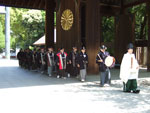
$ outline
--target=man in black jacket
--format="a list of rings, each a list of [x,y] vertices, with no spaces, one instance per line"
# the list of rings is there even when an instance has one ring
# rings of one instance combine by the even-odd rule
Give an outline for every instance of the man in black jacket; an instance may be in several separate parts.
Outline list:
[[[78,56],[77,61],[77,65],[80,70],[80,79],[83,83],[85,81],[87,73],[86,70],[88,62],[88,56],[85,51],[86,51],[85,47],[82,47],[81,50],[81,52]]]
[[[105,60],[108,55],[109,57],[109,52],[106,52],[107,47],[104,45],[103,44],[100,48],[100,52],[98,53],[96,58],[96,62],[99,66],[100,72],[100,86],[103,87],[105,83],[106,84],[109,85],[111,81],[110,72],[109,68],[105,65]]]

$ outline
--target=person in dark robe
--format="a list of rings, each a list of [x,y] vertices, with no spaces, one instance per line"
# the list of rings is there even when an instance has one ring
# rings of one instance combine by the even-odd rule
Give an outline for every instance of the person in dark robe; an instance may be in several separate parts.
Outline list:
[[[79,70],[77,66],[77,58],[78,56],[77,47],[74,46],[72,51],[70,53],[68,59],[69,57],[69,62],[70,66],[69,64],[70,68],[70,73],[71,77],[77,77],[78,73],[79,75]]]
[[[88,59],[88,55],[86,54],[86,50],[84,46],[83,48],[82,46],[81,51],[77,58],[77,65],[80,71],[80,75],[79,80],[83,82],[85,81],[87,73],[87,69]]]
[[[109,66],[108,68],[105,64],[105,60],[107,56],[111,56],[108,54],[110,53],[106,51],[107,47],[104,45],[103,44],[100,48],[100,52],[98,53],[96,58],[96,62],[99,66],[100,74],[100,85],[102,88],[105,84],[105,86],[109,86],[111,82],[111,76]]]

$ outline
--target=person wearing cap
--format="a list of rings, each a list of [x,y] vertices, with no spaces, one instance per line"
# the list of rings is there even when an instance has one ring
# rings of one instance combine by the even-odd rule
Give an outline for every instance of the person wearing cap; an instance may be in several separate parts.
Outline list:
[[[105,60],[107,56],[111,56],[108,54],[110,53],[106,51],[107,47],[105,45],[101,45],[103,46],[100,46],[100,52],[97,54],[96,58],[96,62],[99,66],[100,74],[100,87],[107,86],[109,86],[111,82],[111,76],[109,66],[108,68],[105,64]]]
[[[79,71],[78,70],[77,63],[77,59],[78,55],[77,48],[78,47],[74,46],[72,51],[70,53],[68,57],[69,59],[70,69],[71,67],[70,72],[71,76],[73,77],[77,77]]]
[[[50,76],[52,76],[54,70],[55,62],[55,55],[53,51],[53,48],[52,47],[48,47],[48,50],[46,55],[47,59],[46,57],[47,62],[48,72],[49,77]]]
[[[128,53],[124,54],[121,64],[120,69],[120,77],[123,82],[123,90],[124,92],[128,92],[138,93],[141,91],[137,89],[137,82],[139,69],[139,65],[136,59],[134,53],[133,55],[133,51],[134,47],[132,43],[129,43],[127,47],[127,52]]]
[[[88,59],[88,55],[86,54],[86,50],[84,46],[83,48],[82,46],[81,51],[77,58],[77,67],[78,67],[80,71],[80,75],[79,79],[83,82],[85,81],[87,73],[86,68],[87,70]]]
[[[62,78],[66,79],[66,72],[67,58],[67,54],[68,53],[64,52],[64,48],[62,46],[60,49],[60,52],[57,53],[57,57],[56,62],[59,67],[59,76],[58,74],[57,78]]]

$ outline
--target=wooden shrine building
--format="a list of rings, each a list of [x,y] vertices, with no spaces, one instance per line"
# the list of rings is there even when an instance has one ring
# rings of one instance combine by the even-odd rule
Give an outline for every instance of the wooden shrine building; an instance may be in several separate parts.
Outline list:
[[[55,48],[56,50],[61,46],[63,46],[68,53],[72,48],[72,46],[76,45],[79,49],[82,45],[86,46],[86,49],[89,56],[89,61],[88,72],[91,73],[98,73],[98,67],[95,62],[95,59],[97,54],[99,50],[99,46],[103,43],[102,36],[102,17],[105,16],[114,16],[115,18],[115,40],[113,45],[114,49],[114,54],[115,58],[119,61],[120,64],[123,55],[126,51],[126,47],[129,42],[131,42],[135,44],[135,31],[134,33],[135,27],[135,19],[134,15],[130,14],[128,14],[126,10],[130,7],[144,3],[145,3],[147,8],[148,24],[148,40],[144,43],[146,47],[148,47],[147,63],[148,71],[150,71],[150,0],[0,0],[0,5],[15,7],[22,8],[26,8],[44,10],[46,11],[46,27],[45,25],[46,33],[46,46],[54,46],[54,12],[56,12],[56,30],[57,40]]]

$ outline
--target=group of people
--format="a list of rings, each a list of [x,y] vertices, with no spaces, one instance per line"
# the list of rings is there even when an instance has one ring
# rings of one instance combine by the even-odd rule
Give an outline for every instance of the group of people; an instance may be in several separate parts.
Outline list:
[[[20,66],[26,68],[30,70],[38,70],[42,72],[40,73],[46,73],[50,76],[52,76],[56,75],[57,78],[62,78],[66,79],[68,77],[74,77],[79,78],[79,80],[83,82],[86,80],[87,70],[88,60],[88,56],[86,52],[86,48],[84,47],[80,48],[80,53],[78,53],[77,47],[74,46],[69,54],[66,53],[63,47],[61,47],[57,53],[55,52],[54,51],[52,47],[48,47],[47,51],[46,52],[44,48],[39,49],[38,51],[34,50],[32,51],[29,49],[23,50],[21,49],[17,56],[19,63]],[[127,53],[124,54],[121,64],[120,69],[120,77],[123,82],[123,91],[130,93],[128,92],[138,93],[141,91],[137,89],[137,82],[139,67],[138,63],[133,52],[134,47],[132,43],[130,43],[127,47]],[[100,74],[100,87],[109,86],[111,83],[111,75],[110,71],[111,67],[108,67],[105,63],[106,58],[111,55],[107,51],[106,52],[107,48],[105,45],[101,45],[103,46],[100,46],[100,50],[96,57],[96,62],[99,66]]]
[[[127,53],[124,54],[123,57],[120,67],[120,79],[122,80],[123,84],[123,92],[131,93],[131,92],[135,93],[139,93],[140,91],[137,87],[137,82],[139,70],[139,65],[137,61],[133,52],[134,48],[133,44],[131,43],[130,42],[127,46]],[[107,67],[105,63],[106,58],[107,58],[109,55],[110,57],[109,52],[105,51],[107,50],[107,47],[104,45],[103,44],[100,48],[100,52],[98,53],[96,58],[96,62],[99,66],[100,74],[100,86],[103,87],[105,85],[110,85],[111,83],[111,78],[110,67]]]
[[[63,47],[59,48],[59,50],[56,54],[56,52],[54,52],[53,47],[48,47],[47,52],[44,48],[40,48],[39,50],[34,49],[33,51],[28,48],[29,49],[22,50],[22,49],[18,52],[17,57],[18,58],[20,67],[21,67],[25,68],[29,70],[34,70],[42,72],[40,73],[45,73],[49,75],[47,76],[55,76],[58,78],[62,78],[66,79],[68,77],[74,77],[79,78],[80,81],[84,82],[86,78],[86,69],[88,62],[88,55],[86,54],[86,50],[84,46],[83,48],[82,46],[80,54],[79,52],[78,54],[77,47],[74,46],[69,54],[66,53]]]

